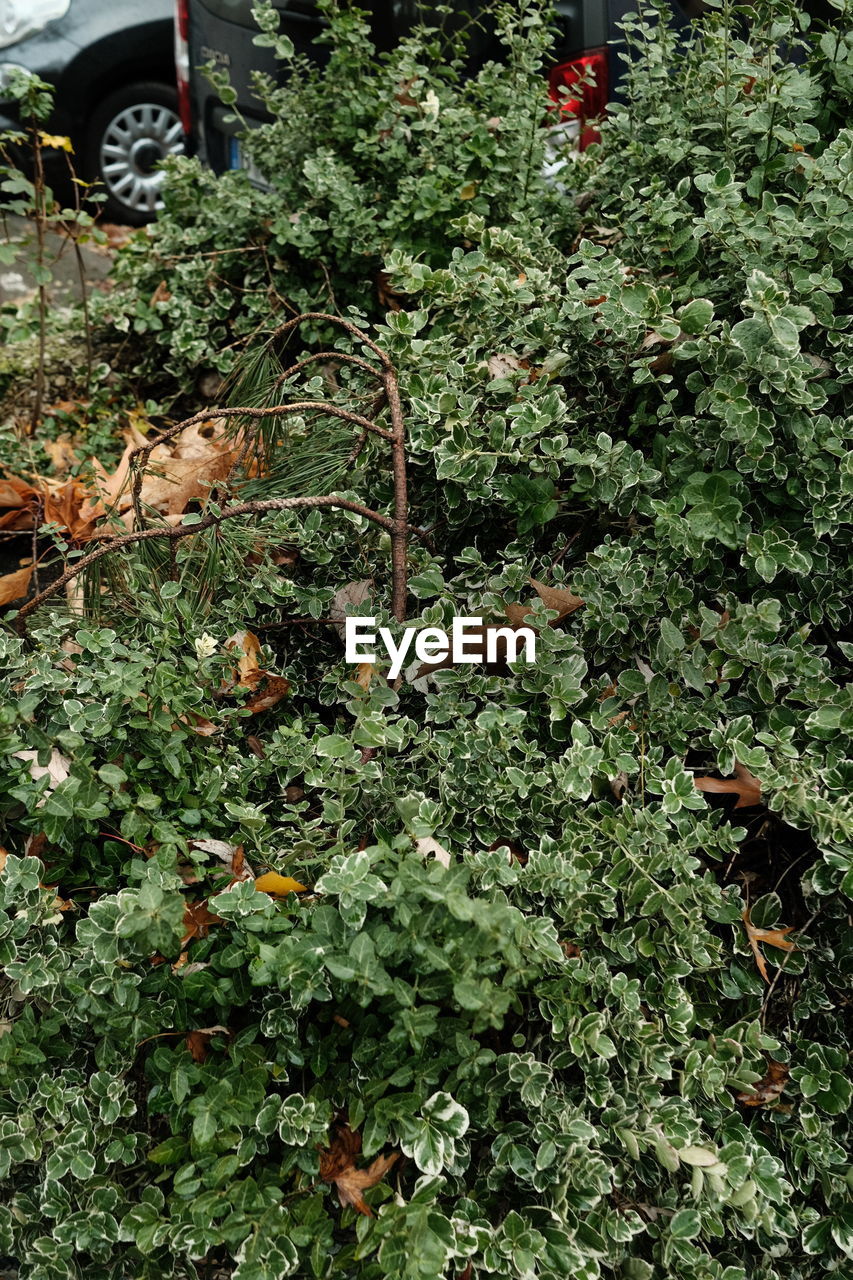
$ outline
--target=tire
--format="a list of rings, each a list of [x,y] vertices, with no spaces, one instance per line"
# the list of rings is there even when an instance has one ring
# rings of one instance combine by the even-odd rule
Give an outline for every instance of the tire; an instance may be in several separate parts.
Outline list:
[[[87,128],[86,147],[87,173],[90,181],[97,181],[108,198],[101,206],[105,220],[139,227],[151,221],[162,206],[160,195],[163,177],[157,166],[168,155],[184,153],[185,139],[178,113],[178,101],[175,89],[163,83],[146,81],[132,84],[111,94],[101,102],[92,115]]]

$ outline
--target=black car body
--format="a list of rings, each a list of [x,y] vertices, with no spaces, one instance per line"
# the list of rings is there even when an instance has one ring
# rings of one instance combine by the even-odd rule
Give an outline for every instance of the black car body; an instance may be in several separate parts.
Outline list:
[[[277,65],[272,51],[252,44],[258,29],[252,17],[253,0],[177,0],[179,17],[179,85],[185,126],[201,159],[217,172],[241,165],[241,155],[236,125],[226,122],[230,112],[224,108],[200,68],[212,62],[226,69],[237,92],[237,107],[247,122],[264,120],[263,110],[251,87],[251,73],[256,70],[275,75]],[[559,0],[556,6],[561,34],[556,63],[550,76],[553,92],[571,87],[589,67],[594,71],[595,85],[580,91],[576,103],[577,115],[589,118],[599,115],[616,91],[623,65],[616,55],[619,22],[637,0]],[[371,12],[374,35],[378,48],[390,48],[418,18],[429,19],[430,4],[417,0],[376,0],[362,6]],[[281,30],[292,39],[297,51],[317,58],[323,51],[312,44],[323,25],[314,0],[273,0],[281,16]],[[682,25],[702,9],[701,0],[672,1],[673,21]],[[484,60],[495,52],[495,42],[486,29],[473,39],[472,61]],[[468,0],[452,7],[462,20],[481,6]]]
[[[0,24],[0,131],[19,127],[14,108],[2,94],[13,66],[35,73],[55,87],[55,110],[46,128],[51,133],[72,138],[76,168],[88,181],[101,180],[108,195],[106,215],[114,220],[138,224],[152,218],[159,204],[158,162],[164,155],[181,151],[185,143],[178,115],[174,57],[174,0],[148,0],[144,6],[129,0],[30,0],[12,9],[7,30]]]

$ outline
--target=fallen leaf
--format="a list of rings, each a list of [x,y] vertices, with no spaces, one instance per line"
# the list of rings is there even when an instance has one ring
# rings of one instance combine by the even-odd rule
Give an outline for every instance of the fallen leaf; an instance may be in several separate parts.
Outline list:
[[[507,631],[506,624],[488,623],[475,628],[467,629],[468,651],[474,653],[474,637],[482,640],[482,659],[488,674],[509,675],[509,667],[507,663],[507,642],[505,636],[497,633]],[[555,611],[557,615],[548,625],[554,625],[583,605],[584,601],[566,588],[553,588],[531,578],[529,582],[547,609]],[[535,599],[525,604],[505,604],[504,611],[513,631],[525,627],[535,630],[532,624],[532,610],[535,604]],[[425,676],[455,666],[452,657],[449,653],[446,657],[422,663],[409,678],[415,682]],[[489,634],[496,635],[495,650],[496,661],[492,663],[485,662]]]
[[[254,872],[249,865],[245,857],[243,844],[236,844],[216,839],[194,839],[189,841],[189,848],[208,853],[219,860],[231,873],[235,880],[254,879]]]
[[[37,491],[27,482],[15,476],[11,475],[0,479],[0,508],[7,508],[18,509],[28,507],[37,495]]]
[[[357,664],[356,682],[365,692],[368,691],[375,668],[375,663],[365,662]]]
[[[228,638],[225,643],[226,649],[235,651],[238,659],[236,677],[236,682],[254,691],[243,705],[253,715],[269,709],[287,695],[290,689],[290,683],[283,677],[275,675],[261,668],[259,664],[262,644],[252,632],[240,631]]]
[[[477,183],[472,181],[465,184],[461,189],[459,193],[459,198],[466,201],[474,198],[477,193]]]
[[[738,796],[734,809],[757,806],[761,803],[761,783],[746,767],[736,763],[735,768],[735,777],[731,779],[719,779],[708,776],[694,777],[694,785],[699,791],[712,794],[733,793]]]
[[[392,286],[390,277],[385,271],[379,271],[375,277],[378,301],[383,308],[398,313],[401,309],[400,299],[405,296]]]
[[[370,599],[373,585],[371,580],[360,580],[345,584],[335,593],[329,611],[329,616],[342,643],[345,643],[345,618],[360,605]]]
[[[585,601],[566,588],[558,587],[550,587],[532,578],[528,580],[547,609],[556,611],[558,616],[551,621],[553,625],[583,606]],[[532,601],[526,606],[512,604],[505,606],[505,614],[514,625],[523,625],[536,601]]]
[[[417,100],[413,98],[409,91],[417,81],[417,77],[412,77],[400,82],[395,95],[395,100],[401,105],[412,107],[416,107],[418,104]]]
[[[31,565],[0,577],[0,606],[4,606],[27,595],[33,572],[33,566]]]
[[[223,1034],[230,1035],[229,1028],[219,1025],[189,1031],[185,1037],[185,1042],[194,1060],[199,1064],[207,1058],[210,1039],[216,1034]]]
[[[207,905],[207,900],[201,900],[193,903],[188,903],[185,907],[183,922],[185,932],[181,940],[181,951],[192,939],[205,937],[212,926],[222,922],[222,918],[211,913]]]
[[[260,675],[264,679],[263,687],[243,704],[253,715],[269,709],[275,705],[289,693],[291,683],[285,678],[262,671]]]
[[[41,446],[50,459],[56,476],[67,475],[68,471],[74,466],[77,460],[74,449],[74,442],[68,435],[61,435],[56,440],[44,440]],[[52,412],[61,409],[66,412],[71,412],[80,407],[70,402],[60,402],[60,405],[51,406]]]
[[[0,874],[2,874],[6,864],[9,855],[7,850],[0,846]]]
[[[379,1183],[399,1158],[398,1152],[385,1156],[379,1156],[366,1167],[358,1170],[354,1162],[361,1149],[361,1135],[344,1124],[336,1129],[329,1148],[320,1150],[320,1179],[336,1186],[340,1203],[343,1207],[352,1206],[358,1212],[369,1217],[375,1216],[363,1197],[363,1192]]]
[[[440,843],[430,836],[418,838],[415,841],[416,846],[419,853],[426,857],[432,857],[440,863],[446,868],[450,868],[451,858],[451,854]]]
[[[254,735],[247,735],[246,741],[249,748],[257,758],[262,759],[266,758],[266,752],[261,740]]]
[[[165,302],[171,299],[172,295],[167,286],[166,280],[161,280],[151,297],[149,301],[149,306],[153,307],[160,303]]]
[[[235,633],[225,641],[226,651],[236,651],[238,682],[253,689],[260,679],[261,670],[259,660],[261,653],[261,644],[257,636],[250,632],[244,630]]]
[[[300,893],[308,891],[306,887],[291,877],[283,876],[276,872],[270,871],[255,879],[255,887],[262,892],[266,892],[274,896],[284,896],[292,892]]]
[[[214,722],[192,711],[190,711],[178,717],[178,723],[182,724],[192,732],[199,736],[212,736],[219,732],[220,727]]]
[[[504,379],[514,372],[530,367],[529,362],[523,361],[511,353],[500,353],[490,357],[486,363],[487,370],[493,379]]]
[[[46,766],[38,764],[38,752],[33,750],[21,750],[13,753],[13,757],[29,763],[31,777],[36,781],[45,776],[49,777],[49,782],[45,792],[40,798],[36,805],[37,809],[44,804],[48,795],[52,793],[59,784],[69,777],[70,761],[54,747]]]
[[[772,929],[761,928],[753,925],[750,920],[749,907],[743,910],[742,916],[746,929],[748,939],[760,973],[765,982],[769,982],[769,978],[766,965],[766,960],[760,948],[760,944],[766,944],[789,953],[797,949],[795,944],[787,938],[787,934],[793,931],[792,927],[788,927]]]
[[[751,1090],[742,1092],[737,1095],[737,1101],[747,1106],[758,1106],[767,1105],[778,1100],[782,1093],[789,1077],[789,1066],[769,1058],[767,1074],[753,1086]]]

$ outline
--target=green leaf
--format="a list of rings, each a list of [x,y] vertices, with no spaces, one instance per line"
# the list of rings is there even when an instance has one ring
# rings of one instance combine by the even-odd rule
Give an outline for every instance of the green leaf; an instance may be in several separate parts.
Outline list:
[[[709,326],[714,316],[714,305],[706,298],[696,298],[689,303],[677,314],[682,331],[690,335],[698,335]]]
[[[694,1209],[683,1209],[676,1212],[670,1221],[670,1234],[677,1239],[692,1239],[699,1235],[701,1228],[701,1217],[698,1211]]]

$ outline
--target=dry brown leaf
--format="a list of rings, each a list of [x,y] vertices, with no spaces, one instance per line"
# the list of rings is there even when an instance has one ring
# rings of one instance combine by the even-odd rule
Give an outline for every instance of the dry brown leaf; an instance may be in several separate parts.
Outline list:
[[[42,497],[42,523],[54,523],[73,540],[79,542],[89,540],[93,535],[96,517],[90,509],[90,491],[82,482],[76,479],[69,480],[60,485],[55,481],[45,479],[41,480]]]
[[[559,587],[550,587],[532,578],[528,580],[547,609],[556,611],[558,616],[552,620],[552,626],[584,605],[584,600],[565,588]],[[513,625],[525,625],[525,619],[530,618],[530,612],[535,602],[531,601],[527,606],[512,604],[505,606],[505,613]]]
[[[212,926],[222,922],[222,918],[211,913],[207,905],[207,899],[185,905],[183,922],[185,931],[180,943],[182,951],[190,941],[196,938],[205,937]]]
[[[769,1058],[767,1074],[753,1086],[751,1090],[742,1092],[737,1095],[737,1101],[747,1106],[761,1106],[770,1104],[778,1100],[782,1093],[789,1077],[789,1066]]]
[[[237,665],[238,682],[249,688],[254,688],[259,681],[262,674],[259,661],[261,653],[261,644],[258,638],[251,632],[244,630],[235,633],[225,641],[225,648],[229,651],[234,650],[237,658]]]
[[[735,777],[731,779],[719,779],[707,776],[694,777],[694,784],[697,789],[705,793],[714,794],[733,793],[738,796],[734,809],[757,806],[761,803],[761,783],[747,768],[737,763],[735,767]]]
[[[219,1025],[193,1030],[186,1033],[185,1042],[194,1060],[199,1064],[207,1058],[211,1038],[216,1034],[231,1035],[227,1027]]]
[[[500,353],[490,357],[486,363],[487,369],[493,379],[504,379],[512,373],[530,367],[529,362],[521,360],[512,353]]]
[[[379,271],[375,277],[377,295],[380,306],[390,311],[398,312],[402,309],[400,299],[405,296],[392,286],[390,277],[385,271]]]
[[[2,874],[6,864],[9,855],[8,851],[4,848],[0,846],[0,874]]]
[[[505,675],[511,673],[507,661],[507,645],[505,637],[496,633],[507,630],[505,624],[492,623],[466,629],[468,652],[474,653],[474,638],[482,639],[481,659],[488,674]],[[549,625],[554,625],[583,605],[584,601],[566,588],[552,588],[532,578],[528,580],[547,609],[558,613]],[[505,604],[504,611],[513,630],[523,627],[533,629],[531,611],[535,603],[531,601],[525,605],[517,604]],[[454,666],[452,657],[449,653],[446,657],[422,663],[411,678],[416,681],[425,676]],[[496,635],[496,662],[491,663],[485,662],[489,634]]]
[[[334,595],[329,612],[329,616],[342,643],[345,643],[345,618],[365,601],[370,599],[373,585],[370,580],[361,580],[348,583],[339,589]]]
[[[151,450],[140,490],[140,503],[172,521],[183,515],[191,501],[205,501],[213,485],[227,478],[234,460],[236,442],[225,435],[223,419],[214,419],[188,428],[170,442],[156,445]],[[99,481],[79,517],[93,519],[103,516],[109,509],[122,516],[131,526],[130,456],[134,450],[148,444],[131,415],[124,435],[126,447],[115,471],[109,476],[99,467]]]
[[[20,509],[29,507],[32,501],[37,495],[37,491],[28,483],[18,477],[11,475],[0,479],[0,508]]]
[[[320,1179],[336,1186],[340,1203],[343,1207],[352,1206],[358,1212],[369,1217],[375,1216],[363,1197],[364,1191],[378,1184],[399,1158],[398,1152],[376,1157],[366,1168],[358,1169],[354,1162],[361,1149],[361,1134],[342,1124],[336,1129],[329,1148],[320,1150]]]
[[[220,861],[231,873],[235,880],[255,879],[255,874],[245,857],[244,846],[216,839],[196,839],[188,841],[190,850],[197,850],[208,853]]]
[[[31,565],[0,577],[0,606],[4,606],[25,596],[28,592],[33,571],[33,566]]]
[[[254,714],[270,709],[289,693],[290,687],[289,681],[285,678],[262,671],[258,673],[263,679],[263,686],[244,703],[244,707]]]
[[[219,732],[220,727],[213,722],[197,713],[191,711],[178,717],[178,722],[184,725],[194,733],[200,736],[212,736]]]
[[[68,435],[62,435],[54,440],[46,440],[41,442],[41,446],[50,459],[54,471],[57,476],[65,476],[77,460],[74,450],[74,442]],[[54,410],[59,406],[53,406]]]
[[[276,872],[270,871],[255,879],[255,888],[274,896],[285,896],[292,892],[300,893],[308,891],[305,886],[290,876],[283,876]]]
[[[225,643],[226,649],[235,651],[238,660],[236,676],[236,682],[254,691],[244,703],[244,707],[253,714],[258,714],[276,705],[290,691],[290,684],[286,678],[275,675],[258,666],[261,650],[260,640],[252,633],[245,630],[234,634]]]
[[[356,682],[363,690],[368,691],[375,668],[375,663],[367,662],[358,663],[356,677]]]
[[[771,929],[761,928],[752,924],[750,918],[750,911],[747,906],[742,914],[749,942],[758,968],[764,981],[770,983],[766,965],[766,959],[760,948],[760,944],[766,944],[789,953],[797,949],[795,944],[787,938],[787,934],[793,931],[792,927],[784,927],[780,929]]]

